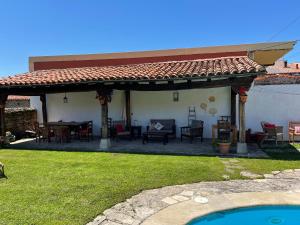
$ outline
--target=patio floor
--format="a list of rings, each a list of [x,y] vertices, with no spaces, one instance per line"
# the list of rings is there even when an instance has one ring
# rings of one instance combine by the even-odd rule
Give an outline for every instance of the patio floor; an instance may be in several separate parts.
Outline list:
[[[178,139],[170,140],[168,144],[164,145],[160,142],[151,142],[146,144],[142,144],[142,139],[132,140],[133,141],[126,140],[112,141],[112,147],[106,152],[123,153],[130,153],[153,154],[183,155],[200,155],[223,156],[223,155],[219,153],[217,147],[212,146],[210,139],[206,139],[201,143],[200,141],[196,141],[192,144],[187,141],[182,142]],[[10,144],[10,148],[17,149],[32,149],[51,150],[74,151],[99,151],[99,138],[94,138],[94,140],[88,142],[84,141],[73,140],[69,143],[44,142],[38,143],[33,138],[28,138],[19,140]],[[269,157],[255,144],[249,144],[248,147],[249,152],[246,154],[236,154],[236,147],[232,147],[231,153],[226,155],[227,156],[243,157],[264,158]]]

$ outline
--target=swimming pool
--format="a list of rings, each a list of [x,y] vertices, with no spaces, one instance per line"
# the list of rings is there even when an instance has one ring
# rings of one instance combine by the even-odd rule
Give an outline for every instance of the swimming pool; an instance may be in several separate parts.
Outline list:
[[[229,210],[212,213],[194,220],[187,224],[190,225],[300,225],[300,206],[258,206],[252,207],[240,208]]]

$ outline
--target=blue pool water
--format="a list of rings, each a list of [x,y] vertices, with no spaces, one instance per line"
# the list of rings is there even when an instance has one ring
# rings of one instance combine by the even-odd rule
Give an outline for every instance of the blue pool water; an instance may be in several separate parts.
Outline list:
[[[300,206],[258,206],[256,207],[238,208],[236,209],[212,213],[194,220],[187,225],[300,225]]]

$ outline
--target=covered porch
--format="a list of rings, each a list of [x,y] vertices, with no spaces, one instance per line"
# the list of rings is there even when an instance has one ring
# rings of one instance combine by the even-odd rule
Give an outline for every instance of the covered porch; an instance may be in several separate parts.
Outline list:
[[[199,145],[195,144],[189,146],[176,140],[170,141],[165,147],[158,143],[150,143],[142,146],[140,141],[121,141],[116,144],[111,141],[109,133],[109,122],[110,112],[115,116],[117,111],[122,111],[122,117],[129,128],[134,124],[136,114],[140,116],[142,131],[145,131],[150,119],[174,119],[173,112],[187,109],[185,105],[171,109],[172,113],[156,113],[170,110],[169,105],[163,103],[159,105],[155,104],[168,95],[171,101],[175,101],[174,93],[181,98],[181,93],[185,93],[186,97],[185,102],[192,98],[196,99],[190,104],[202,108],[205,113],[195,118],[204,121],[205,125],[206,138],[211,138],[211,129],[220,116],[229,116],[232,125],[238,129],[238,142],[231,153],[248,154],[248,150],[245,140],[245,106],[247,99],[247,92],[256,77],[265,73],[264,65],[272,62],[292,48],[293,42],[287,42],[280,45],[280,51],[271,45],[263,46],[269,50],[255,50],[253,46],[246,45],[241,47],[233,46],[227,47],[225,53],[223,48],[209,50],[204,48],[184,50],[144,52],[136,53],[99,55],[94,57],[87,56],[69,57],[65,56],[55,57],[34,58],[30,60],[31,72],[10,77],[0,80],[0,133],[3,138],[5,134],[4,113],[4,106],[8,95],[21,95],[38,96],[41,103],[41,116],[40,121],[44,124],[61,120],[68,122],[92,115],[96,115],[92,122],[99,125],[94,127],[94,132],[98,133],[100,138],[82,145],[76,142],[63,144],[49,143],[42,145],[47,147],[60,149],[83,145],[95,150],[115,152],[125,150],[154,153],[157,145],[168,153],[181,154],[185,152],[192,154],[215,154],[211,141],[200,143],[203,147],[202,153],[199,152]],[[205,109],[200,100],[204,95],[206,100],[210,98],[210,90],[216,91],[220,98],[214,103],[215,107]],[[62,110],[66,108],[59,103],[68,96],[77,94],[82,101],[73,103],[68,112]],[[188,118],[183,114],[178,121],[177,130],[183,125],[188,125]],[[98,108],[86,108],[85,102],[98,102]],[[216,108],[221,105],[226,105],[228,110],[218,112]],[[147,114],[141,109],[148,108]],[[115,120],[120,119],[120,112],[117,118],[111,118]],[[262,57],[263,52],[269,53]],[[147,95],[149,100],[142,98]],[[139,98],[140,104],[135,104]],[[14,146],[21,146],[20,142]],[[161,115],[165,118],[157,118]],[[82,93],[89,93],[88,96]],[[62,114],[61,118],[57,119]]]

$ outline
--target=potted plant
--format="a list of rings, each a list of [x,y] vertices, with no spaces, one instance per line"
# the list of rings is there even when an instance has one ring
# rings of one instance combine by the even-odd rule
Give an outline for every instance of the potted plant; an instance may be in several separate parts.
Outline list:
[[[220,153],[223,154],[228,154],[230,149],[231,143],[229,140],[219,140],[218,144],[219,150]]]

